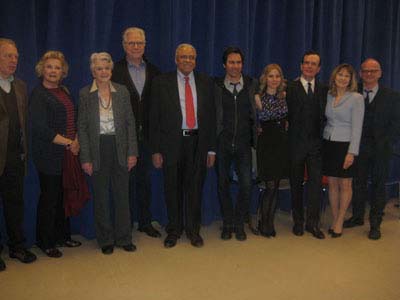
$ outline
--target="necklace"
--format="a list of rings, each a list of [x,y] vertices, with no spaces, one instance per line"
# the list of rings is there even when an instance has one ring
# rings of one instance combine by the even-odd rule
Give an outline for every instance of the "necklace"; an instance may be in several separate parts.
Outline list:
[[[112,98],[111,95],[108,101],[108,104],[103,104],[107,102],[107,100],[105,99],[103,100],[99,95],[99,102],[101,107],[105,110],[109,110],[111,107],[112,102]]]

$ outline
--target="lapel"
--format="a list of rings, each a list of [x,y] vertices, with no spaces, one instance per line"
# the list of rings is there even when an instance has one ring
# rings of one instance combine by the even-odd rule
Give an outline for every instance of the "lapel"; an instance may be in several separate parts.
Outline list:
[[[120,120],[123,120],[122,116],[123,112],[123,108],[120,102],[120,100],[118,90],[114,91],[116,92],[111,92],[112,98],[112,104],[114,123],[114,127],[116,131],[118,127],[119,129],[120,127],[120,123],[119,125]]]
[[[197,74],[198,73],[194,73],[195,82],[196,86],[197,100],[197,118],[198,128],[200,128],[200,116],[202,115],[203,109],[203,101],[204,97],[203,96],[204,88],[202,87],[202,83]]]
[[[308,97],[300,80],[297,80],[296,85],[297,83],[297,87],[298,93],[295,93],[298,95],[297,99],[298,97],[299,104],[304,104],[305,99]]]
[[[173,100],[173,105],[175,106],[177,110],[181,112],[180,116],[182,120],[182,113],[180,104],[179,91],[178,84],[177,73],[176,71],[172,73],[171,72],[171,77],[169,81],[168,79],[168,90],[170,91],[172,102]]]
[[[99,102],[97,90],[93,92],[89,92],[89,109],[87,113],[92,114],[90,115],[91,123],[92,125],[93,123],[94,129],[94,133],[96,134],[100,134],[100,123],[99,106]]]
[[[26,101],[23,90],[19,88],[16,78],[12,83],[15,92],[17,103],[17,105],[19,120],[21,128],[25,128],[25,115],[26,105],[25,101]]]
[[[124,61],[125,63],[124,73],[125,79],[126,77],[126,82],[130,83],[129,84],[128,90],[129,89],[135,93],[139,100],[140,98],[139,94],[130,75],[128,67],[128,63],[126,59],[126,57]],[[146,69],[146,80],[145,85],[147,81],[147,67]]]

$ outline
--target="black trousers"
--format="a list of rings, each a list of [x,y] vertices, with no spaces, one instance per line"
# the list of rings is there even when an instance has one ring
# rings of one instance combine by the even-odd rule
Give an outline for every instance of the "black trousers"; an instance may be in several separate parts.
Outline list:
[[[231,143],[227,141],[222,140],[218,142],[217,159],[218,187],[218,193],[223,221],[223,226],[231,228],[234,227],[243,227],[244,223],[249,211],[252,188],[252,179],[251,174],[252,160],[251,145],[242,145],[239,147],[232,147]],[[232,200],[230,188],[230,176],[229,176],[232,164],[234,166],[238,176],[239,191],[236,202]]]
[[[62,175],[51,175],[39,172],[40,187],[41,191],[38,203],[37,210],[36,239],[37,243],[40,248],[47,249],[55,247],[57,244],[61,244],[66,240],[71,238],[69,219],[65,219],[65,214],[63,198],[63,194]]]
[[[23,229],[24,213],[24,200],[23,196],[24,178],[24,162],[17,159],[6,163],[3,173],[0,177],[0,195],[2,199],[5,223],[6,225],[6,230],[8,237],[8,245],[10,249],[19,249],[24,248],[24,243],[25,241]],[[2,245],[0,242],[0,252],[2,249]],[[1,242],[1,235],[0,240]]]
[[[201,224],[201,196],[206,170],[206,157],[198,157],[196,152],[197,148],[198,136],[189,136],[187,137],[182,137],[182,147],[180,150],[181,155],[176,163],[172,164],[164,164],[163,168],[164,180],[164,185],[165,199],[167,208],[168,220],[168,224],[166,228],[167,233],[180,236],[184,229],[188,235],[199,233]]]
[[[139,141],[138,145],[139,147],[139,155],[137,165],[130,171],[129,186],[130,209],[131,215],[131,222],[134,223],[134,211],[138,210],[138,218],[139,228],[150,224],[152,220],[151,209],[151,184],[152,156],[148,143],[145,141]]]
[[[322,171],[322,156],[320,143],[315,142],[313,145],[311,142],[307,150],[303,149],[298,146],[291,146],[291,153],[290,182],[291,188],[292,214],[294,223],[298,225],[303,225],[305,220],[304,217],[303,184],[305,167],[307,168],[308,179],[306,184],[307,198],[307,209],[306,224],[310,226],[319,226],[320,216],[320,211]]]
[[[371,227],[378,227],[382,221],[382,217],[386,202],[386,192],[385,185],[388,175],[389,163],[390,161],[388,155],[382,155],[376,148],[374,143],[367,143],[369,142],[360,144],[360,150],[358,158],[358,162],[355,176],[353,180],[353,194],[352,203],[353,217],[362,220],[364,219],[366,204],[369,197],[368,186],[368,179],[370,178],[372,185],[370,201],[370,211],[369,218]]]

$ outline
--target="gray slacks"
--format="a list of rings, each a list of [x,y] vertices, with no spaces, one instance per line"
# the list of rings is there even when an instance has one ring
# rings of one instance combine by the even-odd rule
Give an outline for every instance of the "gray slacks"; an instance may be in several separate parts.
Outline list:
[[[129,204],[129,174],[126,166],[121,166],[118,162],[115,136],[111,135],[100,135],[100,165],[99,169],[93,173],[92,177],[94,196],[94,209],[96,236],[99,246],[102,247],[109,245],[114,245],[121,246],[130,244],[132,241],[132,235]],[[110,195],[112,200],[110,202]]]

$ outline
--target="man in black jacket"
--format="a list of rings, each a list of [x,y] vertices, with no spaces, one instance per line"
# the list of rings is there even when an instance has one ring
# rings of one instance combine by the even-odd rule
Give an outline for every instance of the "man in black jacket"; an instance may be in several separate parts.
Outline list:
[[[344,227],[347,228],[364,225],[364,220],[365,208],[368,197],[368,178],[370,177],[372,185],[372,194],[370,198],[370,209],[369,218],[370,224],[369,239],[376,240],[381,238],[380,226],[386,201],[385,188],[385,184],[388,174],[389,163],[392,153],[392,145],[398,139],[400,132],[400,94],[382,86],[378,82],[382,75],[381,67],[378,61],[369,57],[361,65],[360,75],[362,82],[359,87],[359,92],[365,97],[365,111],[363,129],[360,146],[359,155],[357,159],[357,172],[353,182],[354,189],[352,202],[353,212],[352,217],[344,222]]]
[[[18,52],[14,41],[7,39],[0,38],[0,196],[2,200],[4,215],[8,237],[9,255],[11,258],[15,258],[24,263],[30,263],[36,260],[36,256],[33,253],[26,249],[24,244],[25,240],[23,229],[24,213],[23,182],[27,169],[27,95],[26,84],[21,80],[13,76],[17,68],[18,58]],[[6,268],[4,261],[0,258],[0,272]],[[0,242],[0,255],[3,247]]]
[[[223,226],[221,234],[221,239],[226,240],[231,239],[233,230],[237,240],[243,241],[247,238],[244,228],[244,223],[248,214],[251,196],[252,186],[252,179],[251,175],[252,159],[251,146],[255,147],[256,131],[255,93],[258,86],[257,80],[251,78],[242,74],[244,55],[240,48],[234,47],[228,47],[223,54],[223,63],[226,73],[224,77],[216,79],[215,95],[217,127],[217,157],[218,191],[223,221]],[[235,166],[238,175],[239,193],[235,206],[230,195],[230,181],[229,176],[232,164]]]
[[[325,238],[324,234],[320,229],[320,204],[321,198],[322,156],[321,150],[322,144],[322,133],[327,93],[327,89],[316,80],[316,76],[319,72],[321,63],[320,56],[316,51],[307,51],[303,56],[301,64],[301,74],[300,78],[288,83],[286,100],[288,106],[289,128],[289,139],[291,168],[290,177],[292,208],[293,222],[294,220],[293,233],[297,236],[302,236],[304,233],[304,221],[306,224],[306,231],[310,232],[315,238],[321,239]],[[305,168],[307,168],[308,177],[307,184],[307,215],[305,220],[304,213],[303,188],[304,173]]]
[[[116,63],[113,70],[112,81],[125,85],[130,93],[131,103],[136,122],[136,128],[139,150],[139,155],[136,167],[131,171],[130,180],[130,189],[131,219],[133,222],[133,203],[135,198],[137,199],[139,220],[139,231],[145,232],[148,236],[155,237],[159,237],[162,235],[151,225],[152,217],[150,209],[151,199],[151,178],[150,174],[152,166],[149,144],[149,125],[150,97],[151,85],[153,78],[160,74],[159,69],[144,58],[144,54],[146,42],[145,37],[145,33],[141,28],[131,27],[125,30],[123,34],[123,47],[127,56]]]

